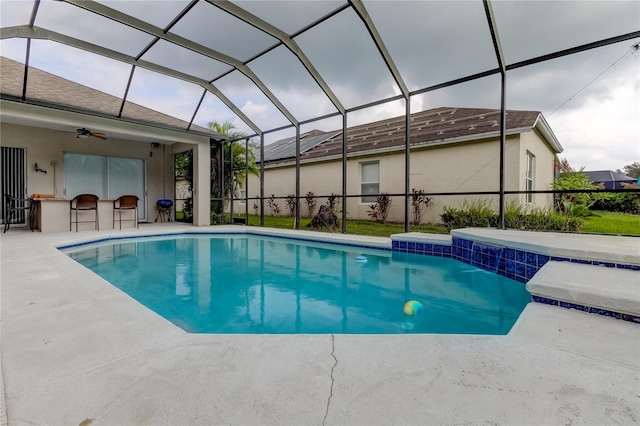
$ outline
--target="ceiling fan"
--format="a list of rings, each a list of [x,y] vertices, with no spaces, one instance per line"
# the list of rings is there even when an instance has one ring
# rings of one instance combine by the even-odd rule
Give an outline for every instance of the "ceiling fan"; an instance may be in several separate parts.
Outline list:
[[[88,138],[92,136],[103,140],[107,140],[105,133],[99,132],[94,132],[89,130],[85,128],[78,128],[77,131],[77,138]]]

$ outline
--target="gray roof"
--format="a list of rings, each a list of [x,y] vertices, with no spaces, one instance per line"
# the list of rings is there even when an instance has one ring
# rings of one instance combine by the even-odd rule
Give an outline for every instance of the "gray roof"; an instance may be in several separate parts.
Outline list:
[[[282,139],[265,146],[264,151],[264,156],[265,162],[267,162],[289,158],[294,158],[296,154],[296,137],[291,137],[289,138]],[[343,132],[333,132],[325,133],[316,130],[300,136],[300,152],[304,153],[324,142],[328,139],[342,133]],[[260,161],[260,154],[258,151],[257,156],[257,161]]]
[[[499,131],[500,111],[496,109],[476,108],[461,108],[441,107],[411,114],[410,119],[411,127],[410,134],[412,147],[422,147],[475,141],[495,136]],[[366,154],[373,151],[403,149],[405,144],[405,116],[393,118],[348,128],[347,133],[347,154]],[[342,154],[342,131],[335,131],[314,138],[314,144],[301,142],[301,160],[319,160],[338,157]],[[539,111],[528,111],[508,110],[506,126],[508,134],[530,131],[536,126],[548,126]],[[273,143],[265,148],[265,158],[270,162],[286,162],[295,157],[295,138],[287,138]],[[552,150],[557,153],[563,151],[548,127],[549,137],[547,142]],[[267,156],[267,148],[274,145],[278,147]]]
[[[609,170],[601,170],[599,171],[584,171],[584,173],[588,175],[592,182],[626,182],[633,183],[637,180],[624,174]]]
[[[47,106],[57,106],[76,111],[89,113],[117,120],[122,104],[122,99],[117,97],[66,79],[30,66],[28,70],[29,79],[28,96],[35,101]],[[193,125],[189,126],[188,122],[129,101],[125,101],[121,119],[127,121],[182,130],[190,130],[209,135],[214,138],[220,138],[221,136],[204,127]],[[25,65],[0,55],[0,73],[2,77],[0,90],[4,97],[9,96],[19,98],[22,94],[24,67]]]

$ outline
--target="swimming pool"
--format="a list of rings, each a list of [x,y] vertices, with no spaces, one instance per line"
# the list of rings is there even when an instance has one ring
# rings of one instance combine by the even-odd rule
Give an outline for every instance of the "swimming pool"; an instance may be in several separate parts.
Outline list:
[[[421,333],[506,334],[531,298],[522,283],[452,259],[292,239],[241,234],[204,234],[115,240],[65,249],[68,255],[147,307],[187,331],[195,333],[252,333],[259,334],[334,333],[375,334]],[[402,312],[405,302],[416,300],[424,307],[421,315],[409,316]]]

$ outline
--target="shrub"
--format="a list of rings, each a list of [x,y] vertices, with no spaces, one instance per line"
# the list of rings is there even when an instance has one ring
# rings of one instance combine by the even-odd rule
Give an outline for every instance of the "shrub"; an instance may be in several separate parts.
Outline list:
[[[268,207],[270,208],[271,214],[272,216],[276,216],[280,214],[280,210],[279,206],[275,200],[275,196],[272,193],[268,201]]]
[[[569,232],[578,232],[585,221],[581,217],[564,215],[551,208],[528,207],[515,202],[508,202],[505,211],[505,227],[512,229]],[[471,202],[465,201],[460,209],[445,206],[441,217],[445,225],[449,230],[466,227],[497,227],[499,220],[498,214],[491,207],[491,203],[485,200]]]
[[[392,200],[388,193],[381,193],[377,198],[377,202],[378,216],[381,222],[385,223],[389,213],[391,206]]]
[[[378,204],[376,203],[369,205],[368,216],[377,221],[379,216],[379,211]]]
[[[296,198],[295,194],[288,194],[285,200],[287,208],[289,211],[289,216],[291,217],[295,216],[296,208]]]
[[[211,213],[210,220],[210,224],[213,225],[218,225],[227,223],[227,217],[224,213],[220,213],[213,211]]]
[[[417,190],[414,188],[412,188],[412,194],[410,195],[411,207],[412,205],[413,223],[415,225],[419,225],[422,219],[423,210],[429,207],[432,203],[432,199],[424,195],[424,190]]]
[[[339,227],[339,222],[337,217],[335,213],[331,208],[329,203],[320,206],[318,213],[310,222],[307,226],[308,228],[321,229],[325,227],[331,229],[335,229]]]
[[[615,212],[620,212],[634,214],[640,214],[640,193],[616,192],[612,192],[608,193],[603,193],[599,194],[599,199],[593,204],[593,209]],[[623,183],[624,188],[640,188],[640,185],[636,184],[629,184]]]
[[[317,200],[316,201],[315,194],[311,191],[309,191],[305,196],[305,202],[307,206],[309,217],[313,217],[316,204]]]
[[[189,197],[183,200],[183,207],[182,214],[183,212],[183,217],[182,221],[186,223],[192,223],[193,221],[193,197]]]
[[[331,193],[327,200],[327,204],[332,212],[336,214],[336,207],[339,202],[338,194]]]
[[[461,208],[458,209],[445,206],[444,211],[441,217],[447,228],[454,229],[464,227],[484,227],[497,226],[498,220],[497,215],[491,207],[491,202],[487,200],[477,200],[473,201],[465,200]]]
[[[582,218],[575,216],[568,216],[558,212],[552,208],[545,208],[526,206],[514,201],[506,204],[505,213],[505,227],[511,229],[551,231],[572,232],[578,232],[584,222]]]
[[[588,216],[590,213],[590,209],[600,197],[587,193],[564,193],[557,199],[556,206],[559,211],[568,216]],[[587,174],[582,172],[563,172],[559,178],[554,179],[551,187],[555,190],[582,190],[599,189],[600,187],[593,184],[591,180]]]

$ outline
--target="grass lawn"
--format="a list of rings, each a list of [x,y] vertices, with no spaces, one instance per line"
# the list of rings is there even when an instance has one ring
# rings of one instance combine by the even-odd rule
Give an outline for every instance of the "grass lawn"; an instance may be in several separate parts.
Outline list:
[[[580,232],[585,233],[594,233],[620,235],[640,235],[640,215],[635,215],[619,213],[596,211],[592,216],[585,218],[585,222]],[[404,232],[404,225],[396,223],[381,223],[370,220],[348,220],[347,225],[347,234],[379,236],[387,237],[391,235]],[[265,216],[265,227],[275,228],[294,229],[294,219],[290,217],[277,216],[279,217]],[[427,233],[448,234],[447,228],[442,225],[421,225],[419,226],[411,226],[410,231]],[[249,225],[259,226],[259,216],[249,215]],[[310,222],[310,218],[301,218],[301,229],[311,229],[305,226]],[[341,232],[341,229],[335,230],[322,229],[322,232]]]
[[[598,233],[620,235],[640,235],[640,215],[634,215],[614,212],[594,211],[592,215],[586,218],[584,224],[581,229],[581,232],[588,233]]]
[[[386,223],[384,224],[370,220],[349,220],[347,223],[347,234],[389,237],[390,235],[404,232],[404,225],[396,223]],[[265,216],[265,227],[288,229],[294,229],[294,218],[280,216],[276,217],[270,216]],[[447,234],[447,229],[441,225],[421,225],[419,226],[411,226],[411,232],[417,232]],[[259,216],[249,215],[249,226],[259,226]],[[311,220],[310,218],[301,218],[300,229],[313,230],[312,228],[305,228]],[[341,228],[334,230],[323,228],[321,232],[330,232],[341,233]]]
[[[634,215],[622,213],[594,211],[592,215],[586,218],[580,233],[590,233],[640,236],[640,215]],[[370,220],[348,220],[347,225],[347,234],[364,235],[388,237],[393,234],[404,233],[404,225],[397,223],[381,223]],[[265,216],[265,226],[271,228],[294,229],[294,218],[283,216]],[[448,234],[447,228],[442,225],[423,225],[415,226],[411,225],[410,232],[417,232],[443,234]],[[249,226],[259,226],[259,216],[249,214]],[[309,218],[301,218],[301,229],[314,230],[305,226],[311,221]],[[328,232],[341,233],[341,228],[333,230],[324,228],[318,232]],[[176,212],[176,219],[181,220],[182,212]],[[245,215],[237,215],[239,219]]]

